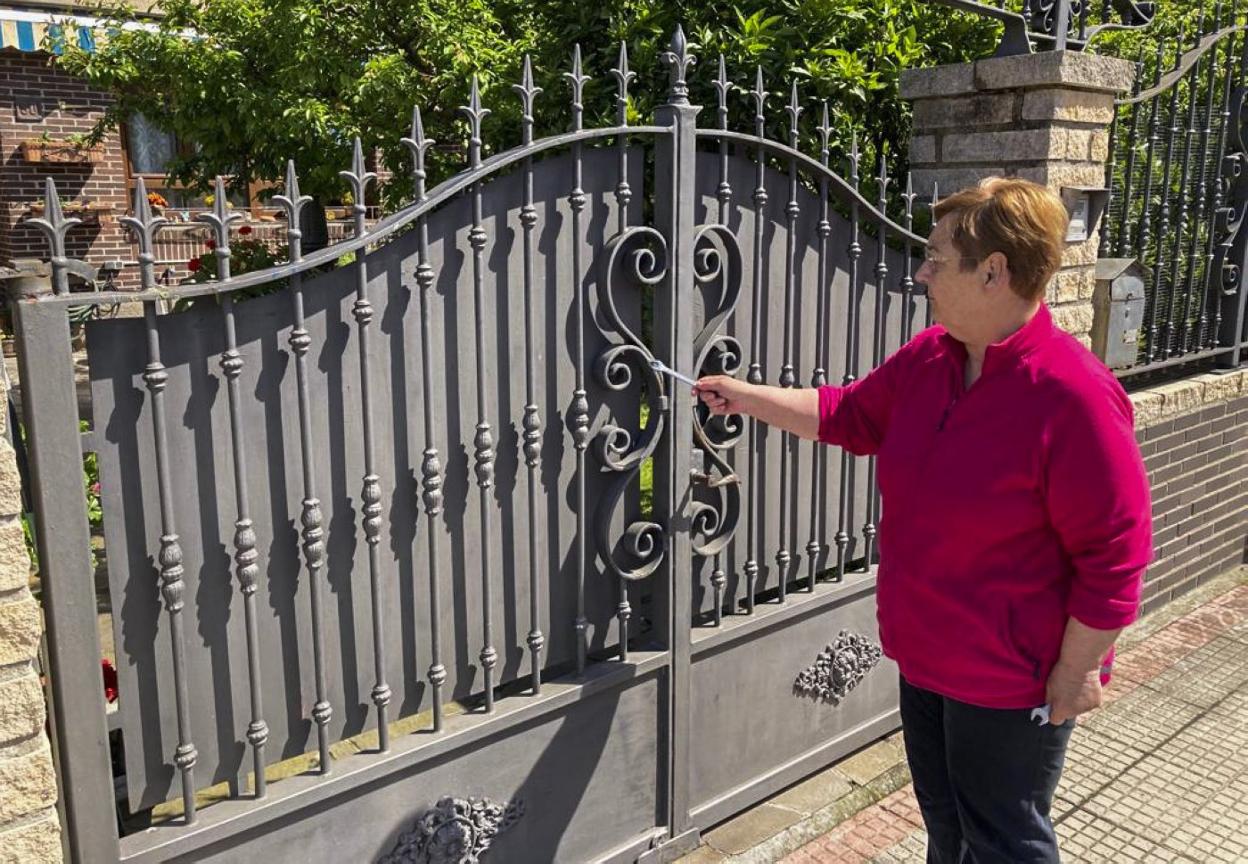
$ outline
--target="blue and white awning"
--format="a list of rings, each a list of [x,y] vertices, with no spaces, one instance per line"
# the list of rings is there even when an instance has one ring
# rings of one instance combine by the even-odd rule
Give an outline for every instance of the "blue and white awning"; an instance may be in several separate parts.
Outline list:
[[[89,52],[96,49],[97,39],[105,38],[107,30],[112,26],[103,20],[95,17],[51,12],[38,12],[0,8],[0,50],[8,49],[28,52],[45,51],[56,54],[62,53],[66,45],[73,44]],[[122,25],[122,29],[156,29],[156,24],[145,22],[128,22]]]

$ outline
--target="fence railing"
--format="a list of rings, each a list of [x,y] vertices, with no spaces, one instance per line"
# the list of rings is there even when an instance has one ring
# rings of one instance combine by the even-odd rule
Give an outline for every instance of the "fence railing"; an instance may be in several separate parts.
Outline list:
[[[1163,45],[1157,46],[1151,81],[1145,81],[1144,62],[1137,63],[1137,92],[1119,101],[1111,131],[1106,175],[1111,197],[1101,228],[1099,257],[1134,258],[1146,268],[1144,322],[1140,331],[1138,360],[1129,375],[1213,357],[1222,365],[1237,365],[1243,340],[1245,290],[1244,269],[1245,233],[1241,229],[1248,200],[1248,150],[1245,146],[1245,74],[1248,69],[1248,43],[1243,39],[1244,26],[1210,16],[1189,46],[1181,38],[1170,59]]]
[[[1002,56],[1030,53],[1034,50],[1082,50],[1100,33],[1114,30],[1135,29],[1147,26],[1153,19],[1154,3],[1131,0],[1015,0],[1001,0],[995,4],[978,0],[933,0],[959,10],[994,18],[1005,26],[996,54]]]

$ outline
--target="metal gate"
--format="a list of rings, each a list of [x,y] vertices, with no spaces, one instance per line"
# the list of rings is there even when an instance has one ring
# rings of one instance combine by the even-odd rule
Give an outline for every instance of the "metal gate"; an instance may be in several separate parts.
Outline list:
[[[896,727],[896,671],[879,653],[874,612],[875,464],[736,418],[710,418],[648,365],[654,357],[685,373],[719,371],[793,387],[854,380],[907,338],[927,311],[910,273],[924,241],[910,231],[909,189],[904,227],[884,217],[885,171],[874,203],[860,195],[856,151],[846,180],[830,169],[826,109],[818,159],[799,151],[800,94],[791,88],[788,145],[763,137],[767,94],[756,76],[754,134],[727,130],[729,81],[719,62],[717,127],[699,129],[685,74],[694,61],[679,30],[666,54],[671,93],[650,127],[625,125],[630,72],[623,48],[615,70],[620,110],[616,127],[583,129],[579,51],[571,71],[572,132],[533,141],[533,76],[524,70],[522,146],[482,159],[480,127],[487,114],[473,85],[467,170],[427,191],[420,113],[405,143],[415,161],[415,203],[366,229],[363,207],[369,175],[358,143],[346,180],[357,206],[354,237],[305,256],[300,251],[300,195],[293,165],[280,203],[288,215],[289,261],[264,272],[230,275],[232,220],[220,188],[212,215],[220,280],[163,290],[154,284],[152,242],[161,225],[139,185],[128,224],[141,244],[142,292],[85,297],[67,292],[63,218],[50,180],[44,229],[51,241],[52,291],[14,298],[26,418],[33,458],[57,752],[69,844],[75,861],[471,861],[662,861],[694,846],[700,831]],[[118,710],[106,712],[79,451],[98,453],[109,610],[120,675]],[[140,300],[145,315],[89,325],[90,432],[79,434],[67,311],[75,305]],[[129,817],[116,819],[114,778]]]

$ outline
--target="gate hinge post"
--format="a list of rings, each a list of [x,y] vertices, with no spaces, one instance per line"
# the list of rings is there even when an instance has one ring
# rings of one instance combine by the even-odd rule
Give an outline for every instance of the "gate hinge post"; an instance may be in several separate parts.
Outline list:
[[[640,855],[637,860],[637,864],[668,864],[693,851],[700,845],[700,831],[696,828],[692,828],[675,837],[670,837],[664,832],[656,835],[651,848]]]

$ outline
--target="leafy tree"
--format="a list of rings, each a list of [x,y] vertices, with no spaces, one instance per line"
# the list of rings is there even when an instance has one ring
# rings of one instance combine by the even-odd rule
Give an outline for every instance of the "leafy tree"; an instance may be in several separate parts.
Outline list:
[[[155,31],[116,29],[94,54],[69,45],[57,62],[116,97],[97,134],[137,111],[195,146],[171,167],[172,178],[205,188],[215,174],[279,181],[288,157],[297,160],[303,190],[327,199],[345,191],[336,173],[349,165],[352,136],[381,151],[394,177],[388,194],[391,203],[410,195],[410,168],[399,139],[408,132],[413,106],[421,106],[426,132],[443,146],[430,157],[434,180],[461,166],[465,131],[457,107],[465,103],[472,75],[479,75],[484,103],[494,111],[484,125],[486,151],[503,149],[519,142],[519,101],[511,91],[529,52],[542,93],[535,114],[538,135],[566,129],[571,109],[566,73],[573,43],[584,50],[586,124],[611,122],[616,110],[612,68],[623,40],[638,78],[631,89],[630,122],[647,120],[666,94],[666,75],[659,58],[680,21],[700,59],[691,81],[693,99],[708,107],[705,123],[713,122],[714,66],[721,52],[735,88],[730,97],[730,127],[752,130],[754,68],[761,65],[770,95],[766,110],[769,134],[787,140],[789,81],[799,81],[804,145],[812,149],[821,99],[829,102],[834,159],[846,154],[853,133],[863,136],[864,175],[872,173],[878,147],[888,147],[893,173],[904,170],[909,108],[897,95],[901,69],[985,57],[996,44],[996,24],[921,0],[710,0],[620,0],[614,3],[585,3],[580,0],[164,0]],[[110,13],[117,25],[132,15],[125,8]]]

